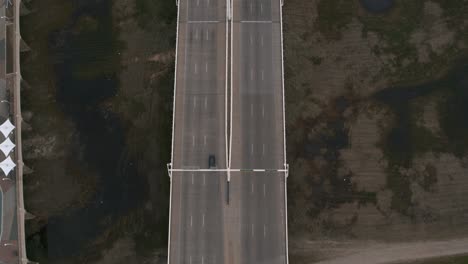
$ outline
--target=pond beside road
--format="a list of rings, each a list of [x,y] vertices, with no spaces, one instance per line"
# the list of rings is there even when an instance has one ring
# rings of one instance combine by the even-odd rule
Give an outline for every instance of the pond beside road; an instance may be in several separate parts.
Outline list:
[[[360,0],[361,5],[369,12],[374,13],[383,13],[389,10],[394,4],[394,0]]]

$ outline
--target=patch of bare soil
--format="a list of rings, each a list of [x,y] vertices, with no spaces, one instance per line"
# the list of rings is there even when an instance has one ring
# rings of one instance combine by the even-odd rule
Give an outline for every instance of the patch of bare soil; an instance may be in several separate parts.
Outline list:
[[[304,240],[294,247],[291,262],[299,264],[319,263],[322,264],[377,264],[404,263],[441,257],[465,254],[467,253],[466,245],[468,244],[468,239],[463,238],[461,239],[455,239],[434,241],[404,242],[398,244],[375,241],[356,241],[352,240],[346,241],[334,241],[330,240],[312,241],[308,241]],[[311,257],[311,252],[315,252],[315,257]]]

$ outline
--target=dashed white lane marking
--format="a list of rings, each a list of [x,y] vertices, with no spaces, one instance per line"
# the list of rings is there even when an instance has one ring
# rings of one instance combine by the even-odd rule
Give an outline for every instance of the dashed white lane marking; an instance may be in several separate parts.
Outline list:
[[[205,224],[205,214],[203,214],[202,217],[202,225],[204,228]]]
[[[205,63],[205,72],[208,72],[208,63]]]
[[[265,115],[265,108],[263,104],[262,106],[262,117],[266,116]]]
[[[260,11],[262,15],[263,13],[263,3],[261,3],[260,6]]]
[[[262,68],[261,73],[261,78],[263,82],[264,79],[264,71]]]
[[[207,0],[207,4],[209,7],[210,4],[210,0]]]
[[[251,147],[251,155],[253,155],[254,146],[252,142]]]
[[[198,72],[198,67],[197,63],[195,63],[194,67],[194,71],[196,75]]]
[[[197,6],[199,6],[199,2],[201,1],[197,0]]]
[[[253,11],[253,3],[250,3],[250,13],[254,12]]]
[[[204,136],[204,145],[206,146],[207,141],[207,137],[205,134]]]
[[[207,96],[205,96],[204,104],[204,108],[207,109]]]
[[[201,259],[201,264],[204,264],[204,256],[202,256]]]
[[[191,177],[191,182],[193,186],[194,183],[194,175],[192,172]]]
[[[250,73],[251,80],[253,80],[254,76],[254,73],[253,68],[251,68]]]
[[[189,259],[189,263],[192,264],[192,257],[190,255]]]
[[[266,184],[263,184],[263,195],[265,198],[266,194]]]
[[[254,234],[254,224],[251,224],[251,235],[253,238]]]
[[[273,23],[273,21],[269,20],[242,20],[239,22],[244,23]]]
[[[262,155],[265,155],[265,145],[263,142],[262,147]]]
[[[192,145],[194,148],[195,144],[195,137],[193,134],[192,139]]]
[[[251,183],[251,192],[253,195],[254,191],[254,183]]]
[[[192,228],[193,224],[193,217],[191,214],[190,219],[190,225]]]
[[[207,29],[206,34],[206,40],[209,40],[209,32]]]
[[[221,21],[215,20],[191,20],[187,21],[187,23],[192,24],[210,23],[218,23]]]

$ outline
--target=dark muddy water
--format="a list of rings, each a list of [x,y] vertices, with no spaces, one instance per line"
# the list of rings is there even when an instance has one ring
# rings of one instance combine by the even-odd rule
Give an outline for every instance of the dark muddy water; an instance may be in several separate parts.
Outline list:
[[[450,71],[440,79],[430,82],[423,83],[418,85],[398,87],[390,87],[375,95],[376,99],[390,106],[393,110],[396,116],[395,125],[391,130],[386,139],[384,146],[388,154],[398,159],[395,161],[401,165],[406,167],[410,166],[411,157],[414,152],[430,149],[441,151],[451,152],[459,156],[464,155],[468,149],[468,122],[465,120],[468,115],[468,60],[464,60],[456,63]],[[441,98],[437,104],[438,120],[442,131],[449,141],[439,144],[433,140],[426,140],[423,145],[417,144],[425,133],[420,133],[415,124],[414,116],[411,111],[410,105],[415,99],[436,93]]]
[[[374,13],[382,13],[387,11],[393,6],[394,2],[394,0],[360,0],[361,5],[369,12]]]
[[[144,177],[138,174],[133,161],[126,157],[125,132],[118,116],[106,110],[101,103],[115,95],[118,90],[119,58],[119,44],[111,16],[112,0],[81,0],[73,2],[73,12],[69,23],[49,36],[49,52],[55,63],[55,72],[57,83],[56,101],[67,117],[74,123],[79,134],[79,149],[75,149],[77,159],[97,176],[97,189],[83,209],[70,209],[67,214],[51,218],[41,233],[41,241],[46,251],[50,263],[68,263],[76,256],[85,255],[93,250],[91,244],[120,216],[126,215],[131,209],[140,206],[145,200],[146,181]]]

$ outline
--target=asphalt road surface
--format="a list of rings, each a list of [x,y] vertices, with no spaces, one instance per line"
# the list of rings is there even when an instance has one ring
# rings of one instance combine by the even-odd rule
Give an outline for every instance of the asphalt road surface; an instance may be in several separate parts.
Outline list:
[[[217,168],[227,168],[226,153],[225,109],[226,83],[226,5],[224,0],[181,0],[179,4],[179,23],[176,78],[176,92],[173,161],[173,169],[208,169],[208,156],[215,155]],[[225,200],[223,194],[226,188],[226,173],[212,172],[174,172],[172,178],[170,248],[170,264],[215,264],[224,263],[224,227],[223,214]]]
[[[232,49],[232,132],[231,169],[285,169],[283,118],[282,68],[280,9],[280,0],[235,0],[233,4]],[[231,200],[240,200],[238,210],[239,240],[238,247],[231,247],[236,250],[235,255],[239,256],[235,263],[256,264],[287,264],[286,248],[285,197],[285,176],[283,172],[246,172],[244,173],[233,173]]]
[[[176,77],[176,93],[172,168],[189,170],[208,169],[208,156],[215,154],[217,169],[227,169],[227,138],[226,124],[229,120],[232,128],[231,169],[285,169],[284,149],[280,7],[280,0],[233,0],[233,21],[231,31],[226,31],[226,0],[180,0]],[[172,173],[171,196],[171,217],[169,253],[169,264],[222,264],[287,264],[286,239],[285,172],[232,172],[228,193],[226,173],[217,171],[185,171]],[[231,74],[232,92],[231,119],[226,118],[226,93],[227,33],[232,34]]]

